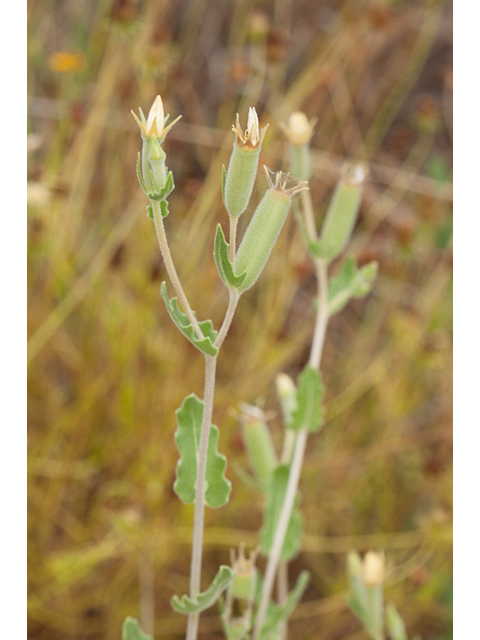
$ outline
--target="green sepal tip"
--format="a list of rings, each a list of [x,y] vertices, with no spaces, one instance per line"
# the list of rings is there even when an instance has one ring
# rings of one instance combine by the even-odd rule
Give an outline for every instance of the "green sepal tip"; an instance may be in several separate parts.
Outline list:
[[[175,433],[175,439],[180,455],[176,470],[176,479],[174,485],[174,490],[177,495],[184,503],[189,504],[194,503],[196,496],[196,481],[200,441],[203,419],[204,403],[195,394],[191,394],[185,398],[176,414],[178,427]],[[227,463],[226,457],[219,453],[217,448],[219,436],[219,428],[211,424],[208,442],[205,482],[205,492],[204,503],[211,508],[218,508],[223,506],[228,502],[231,490],[231,482],[224,476]]]
[[[159,188],[155,180],[155,177],[152,171],[150,171],[152,183],[154,186],[154,191],[147,194],[150,200],[161,201],[159,202],[165,201],[168,197],[173,191],[175,187],[173,177],[173,175],[171,171],[168,172],[164,187]]]
[[[221,595],[233,580],[235,573],[229,566],[221,565],[213,581],[208,589],[192,599],[187,594],[180,597],[176,595],[172,597],[171,604],[174,610],[185,615],[201,612],[207,609],[217,602]]]
[[[126,617],[123,623],[122,630],[122,640],[153,640],[152,636],[146,634],[142,631],[138,621],[131,617]]]
[[[217,336],[217,332],[213,328],[213,323],[209,320],[203,321],[198,323],[204,337],[201,340],[196,334],[194,328],[187,315],[179,310],[176,296],[170,300],[167,294],[166,283],[162,281],[161,288],[161,295],[166,305],[169,314],[172,320],[188,340],[201,351],[207,355],[214,356],[218,354],[218,348],[213,345]]]
[[[236,275],[229,257],[229,245],[226,241],[221,225],[218,223],[214,245],[214,258],[220,277],[226,286],[229,287],[237,288],[241,286],[247,276],[247,269],[242,274]]]

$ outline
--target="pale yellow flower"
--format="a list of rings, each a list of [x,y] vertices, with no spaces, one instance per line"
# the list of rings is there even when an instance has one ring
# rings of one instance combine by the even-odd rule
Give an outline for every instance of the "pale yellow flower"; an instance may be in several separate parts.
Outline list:
[[[144,137],[150,137],[154,134],[161,142],[173,125],[182,117],[179,116],[167,126],[165,126],[169,118],[169,113],[165,117],[163,103],[160,95],[157,95],[146,119],[141,108],[139,109],[140,115],[140,119],[132,110],[131,112],[137,123]]]
[[[262,144],[268,125],[268,124],[260,130],[258,116],[254,107],[250,107],[249,110],[246,130],[243,132],[241,127],[238,112],[236,115],[236,123],[232,126],[232,130],[236,133],[236,142],[238,146],[252,149],[256,149]]]
[[[383,553],[377,553],[372,551],[368,551],[363,558],[362,572],[364,584],[368,587],[374,587],[379,586],[383,583],[385,572],[385,559]]]
[[[302,112],[294,112],[289,116],[288,125],[280,122],[280,126],[291,144],[297,146],[301,146],[309,143],[312,136],[314,127],[318,119],[314,118],[309,121],[306,115]]]

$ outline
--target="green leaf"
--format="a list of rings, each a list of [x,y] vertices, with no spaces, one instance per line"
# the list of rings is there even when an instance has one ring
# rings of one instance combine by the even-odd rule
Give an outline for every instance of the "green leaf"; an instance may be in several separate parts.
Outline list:
[[[330,316],[342,310],[351,298],[359,298],[363,297],[369,293],[373,285],[377,273],[378,265],[374,260],[360,269],[356,267],[353,257],[346,260],[337,276],[331,279],[329,286],[329,292],[328,311]]]
[[[153,208],[151,204],[150,204],[146,206],[147,213],[147,217],[148,217],[153,220],[154,220]]]
[[[280,624],[289,617],[297,605],[303,594],[307,586],[310,579],[310,573],[304,570],[299,576],[296,584],[293,590],[288,596],[285,604],[281,605],[270,603],[267,612],[258,640],[276,640],[278,637],[278,629]]]
[[[174,491],[184,503],[189,504],[195,502],[196,490],[196,481],[201,430],[203,418],[204,403],[194,394],[190,394],[184,400],[181,406],[176,412],[178,427],[175,434],[175,440],[180,453],[180,457],[176,471],[176,480],[174,484]],[[224,474],[227,464],[226,458],[217,451],[219,431],[215,425],[211,425],[208,444],[206,473],[205,480],[205,504],[212,508],[219,508],[228,502],[232,484],[226,479]]]
[[[237,288],[242,285],[247,275],[246,269],[241,275],[235,275],[232,264],[229,257],[229,245],[226,241],[221,225],[218,224],[215,237],[214,250],[214,256],[216,265],[220,276],[222,280],[227,287],[232,287]]]
[[[264,523],[261,533],[261,548],[264,555],[268,556],[271,551],[277,527],[285,496],[289,475],[289,465],[277,465],[277,467],[272,475],[270,484],[267,495],[267,504],[264,513]],[[303,521],[297,507],[298,498],[296,498],[287,530],[280,558],[283,561],[287,561],[296,556],[300,548],[302,534],[303,532]]]
[[[154,173],[151,170],[151,179],[155,189],[154,191],[147,194],[150,200],[162,201],[166,200],[171,193],[175,188],[172,171],[168,172],[167,178],[163,187],[159,189],[155,181]]]
[[[325,388],[321,381],[320,373],[308,364],[298,379],[297,402],[297,406],[292,415],[292,422],[287,426],[297,432],[302,429],[306,429],[311,432],[317,431],[323,424],[323,410],[321,403],[324,394]]]
[[[131,617],[127,617],[124,621],[122,628],[122,640],[153,640],[153,636],[143,633],[137,620]]]
[[[172,320],[189,341],[197,347],[200,351],[214,357],[218,352],[218,348],[214,346],[217,333],[213,328],[212,322],[210,320],[199,322],[199,326],[204,336],[202,339],[198,338],[190,321],[187,315],[181,312],[178,306],[176,297],[169,299],[167,294],[166,283],[162,281],[161,288],[161,294],[167,308],[167,310]]]
[[[136,168],[137,177],[141,187],[145,194],[147,194],[147,189],[142,176],[141,167],[141,155],[140,151],[137,155],[137,159]]]
[[[391,639],[392,640],[408,640],[404,622],[397,610],[393,604],[389,603],[386,609],[386,623]]]
[[[162,200],[159,204],[160,204],[160,208],[161,214],[163,218],[167,217],[169,213],[168,204],[166,200]]]
[[[209,588],[193,599],[186,595],[179,597],[175,595],[171,601],[173,609],[179,613],[186,614],[201,612],[212,606],[219,598],[223,592],[229,585],[235,576],[235,572],[228,566],[222,565]]]

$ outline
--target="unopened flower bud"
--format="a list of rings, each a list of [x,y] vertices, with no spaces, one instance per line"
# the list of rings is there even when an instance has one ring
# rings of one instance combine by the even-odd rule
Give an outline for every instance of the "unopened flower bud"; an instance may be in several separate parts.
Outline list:
[[[160,189],[165,185],[166,179],[166,163],[165,165],[166,156],[155,135],[152,135],[149,140],[148,153],[148,159],[155,181],[157,188]]]
[[[294,112],[289,116],[288,125],[281,123],[280,126],[288,139],[290,144],[290,158],[292,175],[299,180],[309,180],[311,173],[311,160],[310,143],[316,119],[308,120],[307,116],[302,112]]]
[[[286,373],[279,373],[276,378],[276,384],[277,392],[281,406],[284,423],[286,426],[290,424],[293,412],[297,409],[296,391],[296,387],[292,379]]]
[[[379,586],[383,583],[385,571],[385,562],[383,553],[377,553],[372,551],[368,551],[363,558],[362,569],[362,575],[364,583],[367,587],[375,587]]]
[[[233,128],[236,136],[226,176],[224,191],[224,204],[230,216],[237,217],[241,215],[247,207],[252,193],[258,166],[258,160],[262,144],[268,125],[260,131],[258,117],[254,108],[250,108],[248,118],[247,129],[243,132],[240,125],[238,113],[236,119],[236,124]]]
[[[264,488],[268,486],[273,471],[277,464],[277,460],[270,432],[267,425],[264,412],[259,408],[245,403],[241,405],[241,421],[243,438],[247,454],[252,468],[256,476]]]
[[[143,136],[148,138],[154,134],[161,143],[163,141],[166,135],[173,126],[182,116],[179,116],[167,126],[165,126],[169,118],[168,113],[165,117],[163,103],[161,98],[158,94],[149,112],[148,118],[145,118],[143,111],[139,108],[140,118],[132,111],[131,112],[137,123]]]
[[[240,294],[248,289],[256,282],[266,263],[285,221],[293,195],[307,188],[306,183],[294,181],[293,187],[287,188],[290,177],[279,172],[274,175],[273,181],[265,167],[270,186],[258,206],[244,235],[237,253],[235,263],[236,273],[240,274],[247,270],[247,277],[239,289]]]
[[[257,580],[257,571],[255,563],[258,551],[251,552],[248,560],[245,555],[244,545],[242,544],[239,549],[238,556],[236,556],[234,551],[231,552],[231,560],[232,568],[235,572],[235,576],[229,587],[229,597],[233,599],[241,600],[249,603],[253,602],[255,595]]]
[[[342,169],[341,175],[329,205],[323,225],[321,235],[318,243],[319,255],[328,262],[338,256],[345,247],[352,233],[360,206],[365,176],[365,169],[361,164],[345,163]]]

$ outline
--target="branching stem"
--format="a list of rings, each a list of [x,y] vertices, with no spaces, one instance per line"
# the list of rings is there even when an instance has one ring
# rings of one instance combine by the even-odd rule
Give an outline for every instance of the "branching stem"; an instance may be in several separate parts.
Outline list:
[[[261,599],[256,619],[253,636],[254,640],[259,637],[261,629],[272,593],[273,587],[288,526],[297,492],[304,457],[308,434],[307,430],[303,429],[298,432],[295,444],[285,496],[277,526],[271,552],[269,556],[265,572]],[[317,279],[318,293],[318,305],[309,362],[312,367],[319,370],[324,342],[328,321],[328,284],[327,263],[316,257],[314,261]],[[302,208],[306,227],[312,240],[316,239],[316,234],[310,192],[304,191],[302,195]]]

